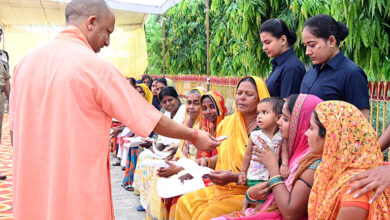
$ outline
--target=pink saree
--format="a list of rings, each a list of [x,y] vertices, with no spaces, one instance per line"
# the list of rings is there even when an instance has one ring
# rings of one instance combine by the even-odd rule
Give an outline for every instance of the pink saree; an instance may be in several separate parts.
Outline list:
[[[297,99],[292,112],[290,121],[289,132],[288,147],[289,145],[289,158],[290,156],[289,164],[290,174],[288,178],[285,182],[285,185],[290,192],[292,188],[292,182],[295,176],[298,169],[298,163],[310,150],[305,133],[310,126],[310,119],[311,115],[317,104],[323,101],[316,96],[304,94],[300,94]],[[259,213],[253,213],[253,209],[250,208],[245,211],[245,213],[235,213],[231,216],[226,215],[213,219],[215,220],[232,219],[255,220],[259,219],[266,220],[280,220],[284,219],[279,211],[273,212],[267,212],[266,209],[275,203],[274,195],[270,194]],[[308,219],[306,217],[301,219]]]

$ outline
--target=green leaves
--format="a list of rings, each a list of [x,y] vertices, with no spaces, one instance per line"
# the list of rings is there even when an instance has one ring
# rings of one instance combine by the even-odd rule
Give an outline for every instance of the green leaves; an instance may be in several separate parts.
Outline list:
[[[305,64],[312,64],[305,54],[305,49],[302,44],[301,35],[304,22],[310,17],[319,14],[329,14],[337,20],[346,24],[350,31],[349,35],[340,46],[347,56],[363,68],[370,80],[390,80],[390,57],[389,53],[390,15],[390,0],[385,0],[210,0],[210,69],[211,75],[224,76],[235,76],[254,75],[267,77],[271,71],[270,60],[263,51],[259,36],[259,28],[261,23],[271,18],[282,18],[292,30],[296,30],[298,39],[294,47],[296,53]],[[205,0],[182,0],[178,5],[168,10],[166,14],[166,51],[167,74],[206,74],[206,17]],[[146,32],[149,61],[148,73],[161,73],[162,65],[162,52],[161,47],[162,43],[161,20],[157,20],[158,16],[151,16],[146,25]]]

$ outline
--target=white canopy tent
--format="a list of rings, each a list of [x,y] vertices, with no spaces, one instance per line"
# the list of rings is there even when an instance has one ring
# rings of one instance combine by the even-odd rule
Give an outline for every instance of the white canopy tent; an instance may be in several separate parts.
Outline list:
[[[9,52],[11,59],[10,63],[12,68],[17,61],[30,49],[40,43],[54,36],[65,24],[65,12],[66,4],[71,0],[0,0],[0,24],[4,30],[4,39],[2,47]],[[146,42],[145,37],[144,26],[149,14],[162,14],[181,0],[106,0],[107,4],[113,9],[116,17],[116,25],[114,33],[112,34],[110,47],[103,49],[100,55],[111,61],[127,76],[137,76],[143,73],[147,66]]]

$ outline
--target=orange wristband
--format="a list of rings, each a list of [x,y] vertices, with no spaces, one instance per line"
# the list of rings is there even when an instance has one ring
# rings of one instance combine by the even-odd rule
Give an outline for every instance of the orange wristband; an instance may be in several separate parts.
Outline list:
[[[195,136],[192,140],[191,143],[194,144],[197,139],[198,135],[198,130],[197,129],[193,129],[195,134]]]

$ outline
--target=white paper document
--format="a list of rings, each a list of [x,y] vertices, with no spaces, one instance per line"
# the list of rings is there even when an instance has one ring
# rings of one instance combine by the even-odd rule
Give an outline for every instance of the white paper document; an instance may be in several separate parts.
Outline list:
[[[157,183],[157,187],[158,193],[161,198],[170,198],[181,195],[198,190],[199,189],[205,188],[204,181],[200,178],[194,178],[190,180],[185,180],[183,185],[179,179],[162,178],[158,178]]]
[[[195,191],[199,189],[205,188],[205,186],[202,177],[203,175],[208,174],[213,170],[207,167],[203,167],[199,166],[196,162],[187,158],[183,158],[179,160],[172,163],[175,163],[175,165],[183,167],[183,168],[194,177],[190,180],[186,180],[182,184],[179,178],[158,178],[157,183],[157,188],[159,196],[163,198],[170,198],[187,193]],[[158,165],[162,167],[166,165],[165,161],[161,160],[157,163],[155,159],[155,162],[148,161],[149,164],[153,164]]]
[[[207,174],[210,174],[211,170],[212,172],[213,170],[207,167],[202,167],[198,165],[195,161],[187,158],[182,158],[176,162],[176,165],[183,167],[184,169],[194,177],[199,177],[200,179],[203,175]]]

